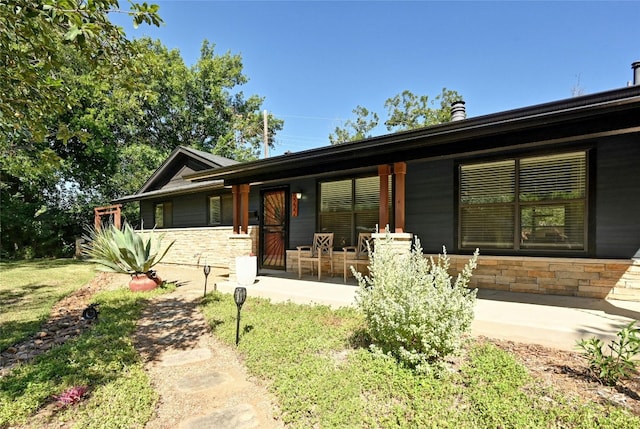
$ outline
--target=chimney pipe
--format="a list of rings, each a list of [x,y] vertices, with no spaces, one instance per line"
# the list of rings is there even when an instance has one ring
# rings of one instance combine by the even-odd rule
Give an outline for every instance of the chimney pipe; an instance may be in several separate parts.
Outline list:
[[[640,85],[640,61],[637,61],[632,63],[631,68],[632,68],[634,72],[633,79],[633,85]]]
[[[465,102],[461,100],[452,103],[451,108],[451,121],[457,121],[466,119],[466,115]]]

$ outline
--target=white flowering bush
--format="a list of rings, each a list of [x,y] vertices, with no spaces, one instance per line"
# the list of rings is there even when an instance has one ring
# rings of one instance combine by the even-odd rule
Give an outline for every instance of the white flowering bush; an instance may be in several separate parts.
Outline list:
[[[478,249],[454,281],[448,272],[450,264],[445,247],[436,260],[424,257],[420,243],[417,237],[410,253],[401,255],[391,246],[392,240],[388,235],[382,243],[377,243],[371,258],[369,275],[365,276],[354,272],[359,284],[356,300],[359,308],[365,315],[368,331],[373,343],[371,348],[376,352],[394,357],[400,362],[422,373],[441,373],[445,368],[445,357],[456,354],[461,350],[465,335],[469,331],[473,318],[477,290],[471,290],[467,288],[477,261]]]

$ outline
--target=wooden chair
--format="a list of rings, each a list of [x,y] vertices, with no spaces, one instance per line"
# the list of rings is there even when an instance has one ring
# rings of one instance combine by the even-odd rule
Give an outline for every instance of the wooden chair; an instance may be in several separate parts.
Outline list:
[[[332,277],[334,272],[333,261],[333,243],[334,233],[314,233],[313,245],[309,246],[298,246],[298,268],[299,280],[302,276],[302,262],[311,262],[311,273],[313,274],[315,264],[318,264],[318,279],[321,279],[322,266],[323,262],[328,260],[330,263],[330,270]]]
[[[344,284],[347,280],[347,274],[350,270],[350,266],[354,266],[357,270],[358,265],[369,265],[369,251],[373,244],[371,240],[371,233],[359,233],[358,238],[358,246],[351,246],[343,247],[344,260],[343,264]]]

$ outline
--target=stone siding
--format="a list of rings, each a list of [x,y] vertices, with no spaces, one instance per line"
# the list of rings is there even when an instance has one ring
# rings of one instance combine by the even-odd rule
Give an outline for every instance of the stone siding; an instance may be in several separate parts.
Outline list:
[[[152,233],[157,237],[164,233],[163,244],[168,245],[173,239],[175,241],[162,263],[185,265],[199,267],[208,264],[215,267],[228,268],[235,272],[235,257],[244,255],[257,254],[258,244],[258,227],[249,226],[249,234],[233,234],[232,226],[222,227],[186,228],[157,229]],[[138,231],[146,237],[152,232],[148,231]]]
[[[531,293],[640,301],[640,260],[613,260],[595,259],[491,256],[480,255],[469,287],[477,288]],[[471,256],[456,255],[449,255],[451,264],[451,274],[455,277],[462,269]],[[333,254],[335,276],[343,276],[343,253],[339,251]],[[297,251],[290,249],[287,253],[287,271],[297,272]],[[360,272],[366,272],[366,266],[361,264],[358,268]],[[303,271],[303,275],[309,276],[308,269]],[[438,255],[424,255],[429,257]]]
[[[504,290],[508,291],[596,298],[607,298],[640,301],[640,260],[617,260],[570,258],[526,257],[487,256],[481,255],[478,260],[478,266],[474,272],[470,286],[485,289]],[[450,255],[451,270],[454,275],[460,271],[470,256]]]
[[[481,255],[470,286],[483,289],[504,290],[508,291],[599,298],[607,298],[640,301],[640,259],[623,260],[568,258],[488,256]],[[232,227],[158,229],[153,233],[157,236],[165,234],[163,243],[168,243],[172,240],[177,240],[162,263],[198,266],[208,265],[229,269],[230,277],[235,276],[235,257],[250,254],[258,255],[258,226],[249,226],[249,234],[233,234]],[[456,275],[468,260],[470,256],[450,255],[452,275]],[[297,272],[297,250],[286,250],[286,271]],[[334,265],[334,276],[343,277],[343,251],[337,251],[333,253]],[[358,268],[361,272],[366,272],[366,266],[360,264]],[[148,235],[151,231],[143,231],[142,234]],[[309,271],[305,269],[305,276],[309,276]]]

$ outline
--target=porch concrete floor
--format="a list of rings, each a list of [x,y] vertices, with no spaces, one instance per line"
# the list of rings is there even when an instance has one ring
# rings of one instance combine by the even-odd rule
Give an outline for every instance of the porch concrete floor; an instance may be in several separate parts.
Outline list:
[[[616,333],[624,326],[633,320],[640,320],[640,302],[519,293],[479,289],[472,331],[473,335],[542,345],[564,350],[575,350],[576,340],[597,336],[607,343],[616,337]],[[307,274],[299,281],[296,273],[273,270],[260,270],[254,284],[247,286],[248,297],[255,296],[268,298],[275,302],[289,301],[300,304],[317,303],[337,307],[354,305],[357,285],[352,277],[345,286],[341,272],[333,277],[323,274],[322,280]],[[167,281],[177,281],[178,285],[204,289],[204,276],[201,268],[172,265],[163,265],[157,270]],[[225,293],[232,293],[238,284],[223,277],[210,278],[208,282],[208,291],[216,289]]]

